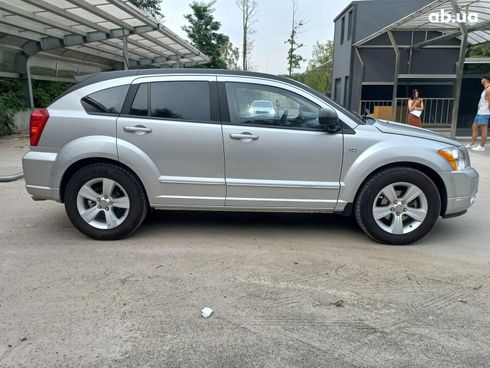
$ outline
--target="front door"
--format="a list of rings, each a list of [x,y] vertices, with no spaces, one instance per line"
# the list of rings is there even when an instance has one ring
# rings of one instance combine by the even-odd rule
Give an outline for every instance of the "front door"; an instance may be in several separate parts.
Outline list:
[[[119,117],[117,123],[118,145],[127,144],[135,146],[145,154],[151,162],[152,167],[156,167],[154,180],[158,182],[156,191],[149,198],[152,205],[167,207],[175,206],[192,207],[205,207],[224,206],[226,189],[225,185],[222,131],[217,112],[212,108],[212,104],[217,102],[213,95],[216,91],[215,86],[216,76],[164,76],[143,78],[135,80],[137,91],[128,111]]]
[[[223,123],[227,191],[226,206],[237,207],[249,207],[267,209],[316,210],[333,210],[336,205],[340,187],[339,183],[342,159],[343,143],[342,133],[330,134],[322,130],[319,124],[318,115],[320,108],[319,101],[313,101],[303,96],[292,86],[262,82],[246,83],[237,78],[232,81],[223,81],[226,92],[220,94],[222,99],[226,96],[229,113],[229,122]]]

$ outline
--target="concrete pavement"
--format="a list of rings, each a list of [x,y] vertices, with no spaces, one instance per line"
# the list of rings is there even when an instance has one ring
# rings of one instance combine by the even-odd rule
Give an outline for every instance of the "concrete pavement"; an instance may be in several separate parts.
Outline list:
[[[62,205],[52,202],[33,202],[23,188],[24,182],[0,183],[0,367],[395,367],[484,367],[490,359],[490,244],[489,239],[490,197],[490,154],[472,153],[472,162],[481,174],[480,190],[476,203],[464,217],[439,221],[432,233],[416,245],[400,247],[383,246],[370,241],[350,219],[324,215],[157,212],[151,215],[135,235],[122,241],[98,242],[85,238],[69,223]],[[0,174],[14,173],[20,166],[20,156],[29,147],[25,137],[0,138]],[[207,305],[216,311],[209,319],[200,318],[200,310]]]

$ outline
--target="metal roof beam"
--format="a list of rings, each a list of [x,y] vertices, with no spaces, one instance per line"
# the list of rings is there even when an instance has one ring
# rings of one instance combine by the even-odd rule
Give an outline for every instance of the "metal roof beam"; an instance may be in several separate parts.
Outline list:
[[[140,34],[143,38],[147,39],[173,53],[180,55],[182,53],[168,45],[151,36],[146,33],[160,28],[159,24],[153,21],[151,21],[140,13],[138,9],[132,9],[128,4],[122,3],[119,1],[108,1],[113,5],[135,17],[143,23],[146,23],[143,25],[134,27],[104,11],[94,5],[90,4],[83,0],[65,0],[89,12],[96,14],[100,17],[104,18],[113,23],[121,27],[129,30],[135,34]],[[139,42],[138,47],[145,48],[144,45]],[[128,39],[128,43],[133,43],[138,41],[132,41]],[[149,51],[155,53],[153,50],[146,48]],[[186,45],[187,49],[191,45]],[[176,42],[182,42],[181,40]]]
[[[104,19],[117,25],[122,28],[127,29],[134,32],[134,27],[120,19],[94,5],[90,4],[83,0],[65,0],[80,8],[98,16],[99,17]]]
[[[168,28],[157,22],[151,18],[146,16],[138,9],[133,5],[129,3],[118,0],[106,0],[111,4],[128,13],[135,17],[137,19],[149,25],[155,29],[158,29],[162,34],[176,43],[189,50],[193,50],[194,47],[178,36],[169,30]],[[209,59],[203,55],[196,49],[197,56],[203,57],[205,59]],[[179,54],[181,53],[174,49],[172,52]],[[152,41],[156,40],[152,36]],[[145,35],[150,37],[150,35]],[[206,62],[209,60],[205,60]]]
[[[111,34],[111,30],[101,26],[98,24],[87,19],[65,10],[61,8],[55,6],[48,2],[44,0],[22,0],[29,4],[37,7],[45,11],[50,12],[57,15],[91,28],[97,31],[105,32],[107,34]],[[120,49],[122,52],[122,46],[117,45],[112,42],[104,41],[103,43],[107,44],[111,46]],[[146,55],[141,53],[136,50],[130,50],[131,53],[138,55],[141,57],[146,57]],[[120,28],[114,29],[116,36],[119,31],[120,33]]]

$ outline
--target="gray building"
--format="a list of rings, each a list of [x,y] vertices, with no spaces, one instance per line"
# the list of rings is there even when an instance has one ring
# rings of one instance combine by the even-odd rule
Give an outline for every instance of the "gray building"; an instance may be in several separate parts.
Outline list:
[[[335,19],[333,78],[333,99],[351,110],[363,113],[367,109],[377,117],[388,118],[402,122],[406,122],[408,98],[415,87],[420,91],[425,103],[425,110],[423,115],[424,127],[448,129],[456,136],[456,125],[462,135],[470,127],[481,88],[479,78],[482,72],[490,70],[488,60],[466,58],[467,46],[490,40],[490,33],[484,32],[489,28],[490,4],[489,0],[480,0],[473,10],[480,15],[478,24],[438,23],[429,21],[431,14],[440,14],[441,10],[455,14],[470,13],[475,5],[467,0],[372,0],[351,2]],[[464,64],[464,68],[459,68],[460,57]],[[460,100],[461,90],[465,92]]]

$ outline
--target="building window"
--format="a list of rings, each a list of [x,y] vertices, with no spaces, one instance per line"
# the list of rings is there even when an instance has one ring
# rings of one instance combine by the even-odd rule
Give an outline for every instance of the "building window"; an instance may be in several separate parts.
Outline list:
[[[345,78],[344,91],[343,106],[347,108],[348,108],[349,104],[349,76],[346,76]]]
[[[341,78],[337,78],[336,80],[335,78],[334,91],[334,101],[338,103],[340,103],[340,96],[341,82]]]
[[[341,29],[340,44],[343,44],[344,42],[345,26],[345,17],[346,16],[342,17],[341,22]]]
[[[347,34],[347,40],[351,40],[352,34],[352,29],[353,23],[352,25],[353,17],[353,11],[351,10],[348,14]]]

